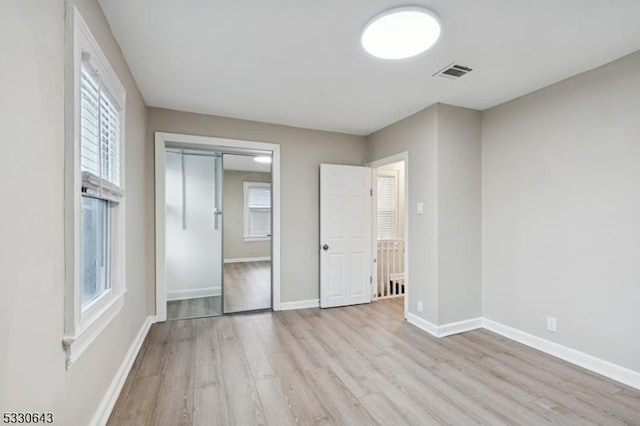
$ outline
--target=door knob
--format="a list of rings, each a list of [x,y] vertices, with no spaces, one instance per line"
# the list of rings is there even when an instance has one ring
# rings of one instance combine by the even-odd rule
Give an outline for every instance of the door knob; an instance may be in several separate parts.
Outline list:
[[[325,243],[322,247],[323,250],[327,251],[329,248],[330,247],[326,244]]]

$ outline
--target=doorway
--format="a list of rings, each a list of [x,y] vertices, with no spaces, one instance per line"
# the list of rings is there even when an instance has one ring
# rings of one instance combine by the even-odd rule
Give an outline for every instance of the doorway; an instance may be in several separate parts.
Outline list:
[[[408,308],[409,274],[408,268],[409,236],[407,231],[409,217],[408,204],[408,153],[404,152],[371,163],[374,189],[373,251],[375,258],[374,277],[372,300],[393,299],[400,301],[404,306],[404,315],[406,319]]]
[[[408,235],[406,231],[408,224],[408,153],[405,152],[370,163],[367,167],[342,165],[320,164],[320,307],[325,308],[365,303],[381,299],[394,298],[406,317],[408,310],[407,298],[408,286]]]
[[[279,145],[268,143],[156,132],[156,308],[158,321],[190,318],[269,309],[279,310],[280,304],[280,246]],[[225,202],[232,209],[226,213]],[[233,219],[242,218],[240,224]],[[225,187],[225,177],[230,180]]]
[[[405,207],[404,178],[404,162],[400,161],[378,167],[373,169],[376,191],[375,219],[376,227],[375,231],[376,239],[375,249],[376,255],[376,274],[377,278],[373,296],[374,300],[389,298],[403,297],[406,293],[405,274],[405,236],[404,211]]]

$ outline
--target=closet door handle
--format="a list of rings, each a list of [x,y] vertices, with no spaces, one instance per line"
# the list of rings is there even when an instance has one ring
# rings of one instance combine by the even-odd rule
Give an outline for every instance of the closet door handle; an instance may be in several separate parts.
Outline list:
[[[213,213],[214,217],[214,229],[217,230],[219,229],[219,217],[222,216],[222,210],[216,208]]]

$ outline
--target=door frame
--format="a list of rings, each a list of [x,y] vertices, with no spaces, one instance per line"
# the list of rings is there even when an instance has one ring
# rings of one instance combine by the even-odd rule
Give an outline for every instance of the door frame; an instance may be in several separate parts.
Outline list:
[[[411,288],[409,277],[409,245],[410,236],[409,227],[409,208],[410,204],[409,181],[409,155],[408,150],[400,153],[369,162],[366,165],[372,169],[372,187],[374,188],[372,200],[372,249],[373,257],[376,261],[372,266],[372,273],[373,281],[376,285],[372,287],[372,301],[374,300],[373,295],[374,289],[377,289],[377,224],[376,216],[377,212],[377,196],[375,176],[376,169],[383,166],[402,161],[404,164],[404,226],[405,252],[404,256],[405,276],[405,285],[407,290],[404,299],[404,318],[406,319],[408,314],[409,300],[409,292]]]
[[[165,210],[165,150],[168,144],[172,147],[181,147],[185,149],[202,149],[225,152],[260,151],[270,151],[272,156],[272,248],[271,252],[272,274],[272,310],[276,311],[281,309],[281,277],[280,250],[281,244],[280,209],[280,144],[214,137],[162,132],[155,132],[155,259],[156,321],[163,322],[167,320],[166,277],[166,264],[165,229],[166,225]]]

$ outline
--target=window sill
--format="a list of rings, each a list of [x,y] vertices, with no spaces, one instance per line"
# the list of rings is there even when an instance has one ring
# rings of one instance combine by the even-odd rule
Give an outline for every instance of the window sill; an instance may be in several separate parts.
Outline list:
[[[244,237],[244,241],[247,242],[254,242],[267,241],[271,241],[271,237]]]
[[[62,341],[65,352],[66,364],[67,371],[80,357],[96,339],[107,326],[118,314],[121,310],[124,304],[124,296],[126,291],[122,291],[113,296],[109,302],[88,322],[82,325],[75,335],[71,336],[65,336]]]

